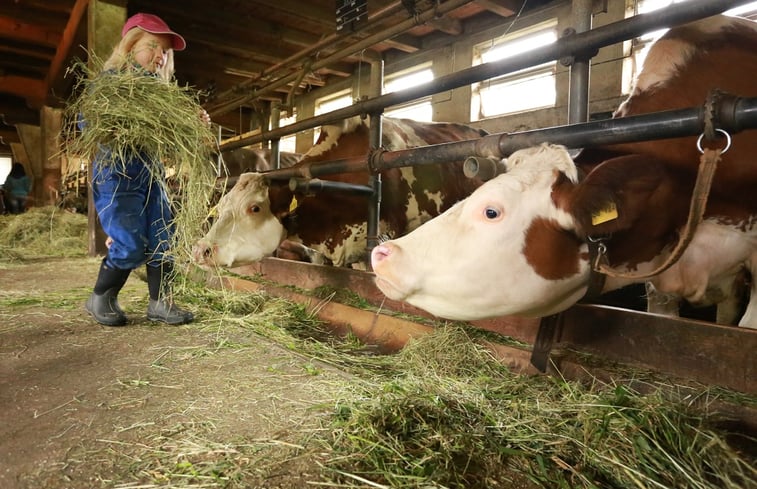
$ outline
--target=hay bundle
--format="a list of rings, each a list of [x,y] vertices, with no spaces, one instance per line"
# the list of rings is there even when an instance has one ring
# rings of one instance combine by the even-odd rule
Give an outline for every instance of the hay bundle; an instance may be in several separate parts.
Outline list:
[[[84,256],[87,251],[87,216],[60,210],[53,206],[32,208],[24,214],[0,216],[0,255],[7,261],[21,260],[36,257],[65,257]]]
[[[174,200],[177,210],[176,217],[177,231],[172,248],[179,256],[186,255],[196,237],[201,231],[200,226],[207,214],[216,174],[211,158],[217,147],[213,131],[199,118],[202,108],[198,101],[198,94],[191,89],[136,70],[101,73],[99,60],[94,60],[95,69],[89,69],[84,63],[77,63],[73,70],[82,73],[76,85],[75,93],[79,94],[70,101],[66,108],[62,138],[64,152],[91,161],[99,154],[98,165],[118,165],[136,157],[141,157],[154,178]],[[153,165],[157,160],[163,165]]]

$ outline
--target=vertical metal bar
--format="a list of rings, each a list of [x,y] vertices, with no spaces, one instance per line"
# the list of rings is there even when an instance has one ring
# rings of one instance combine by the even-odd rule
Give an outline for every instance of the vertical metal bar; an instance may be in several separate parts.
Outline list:
[[[371,175],[369,180],[369,184],[374,190],[373,196],[370,198],[367,223],[367,234],[366,251],[369,253],[374,247],[378,245],[378,239],[381,199],[381,174]],[[371,62],[369,94],[370,97],[376,97],[382,95],[384,76],[384,64],[383,59]],[[370,148],[373,150],[381,147],[382,143],[382,112],[371,113],[370,126]]]
[[[222,175],[223,165],[223,161],[222,152],[218,151],[217,161],[216,168],[216,177],[226,176]],[[219,124],[217,124],[217,143],[219,147],[222,139],[222,126]]]
[[[573,58],[570,67],[570,77],[568,111],[568,124],[588,122],[590,70],[591,57],[584,54],[576,54]],[[575,33],[585,32],[591,30],[592,18],[592,0],[572,0],[572,22]]]
[[[280,148],[280,138],[271,139],[271,149],[270,154],[271,162],[271,167],[275,169],[281,169]],[[276,103],[271,107],[270,125],[271,129],[278,129],[280,125],[280,105]]]

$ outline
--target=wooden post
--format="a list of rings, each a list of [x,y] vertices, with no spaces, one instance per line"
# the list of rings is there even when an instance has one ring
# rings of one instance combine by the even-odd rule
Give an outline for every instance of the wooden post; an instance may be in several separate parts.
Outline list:
[[[120,40],[121,29],[126,20],[126,0],[91,0],[88,7],[87,48],[89,55],[89,69],[95,69],[95,59],[105,60]],[[96,213],[91,191],[88,191],[88,252],[90,256],[101,255],[105,254],[107,250],[105,244],[106,235],[103,231]],[[93,174],[90,161],[89,168],[89,175]]]
[[[41,152],[41,177],[35,186],[35,199],[38,205],[55,205],[61,186],[61,164],[62,158],[60,144],[60,135],[62,123],[62,110],[45,106],[41,110]]]

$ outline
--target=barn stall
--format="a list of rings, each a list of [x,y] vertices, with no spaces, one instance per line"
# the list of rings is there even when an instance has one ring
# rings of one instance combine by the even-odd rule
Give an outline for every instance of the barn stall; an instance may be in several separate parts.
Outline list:
[[[541,372],[547,368],[546,358],[556,335],[563,346],[598,353],[609,359],[649,366],[674,375],[684,375],[701,382],[720,385],[750,393],[754,392],[753,360],[737,354],[733,360],[720,361],[726,343],[744,341],[751,346],[755,340],[751,330],[720,327],[694,320],[666,318],[605,306],[581,305],[560,317],[559,331],[548,325],[537,326],[539,321],[513,317],[486,321],[480,326],[539,346],[542,351],[531,361]],[[471,156],[469,162],[477,168],[481,158],[506,156],[517,149],[547,141],[578,147],[637,140],[698,135],[703,131],[702,107],[693,107],[687,112],[587,123],[487,136],[478,141],[451,143],[444,146],[385,153],[377,152],[349,161],[319,163],[304,170],[296,168],[270,172],[270,177],[283,179],[324,176],[336,171],[359,171],[370,167],[373,171]],[[683,6],[668,17],[661,15],[636,17],[559,40],[550,47],[505,60],[456,72],[409,90],[381,95],[314,118],[296,122],[288,128],[274,129],[267,135],[254,134],[232,138],[221,144],[232,148],[273,137],[362,114],[373,114],[386,108],[438,92],[439,87],[456,88],[480,81],[488,76],[518,71],[532,65],[584,52],[591,52],[659,26],[688,21],[722,10],[725,6],[709,3],[705,6]],[[350,280],[333,276],[345,270],[325,270],[327,278],[316,278],[319,272],[298,270],[304,265],[265,260],[262,264],[237,271],[246,274],[261,274],[285,285],[308,284],[313,287],[337,283],[348,283],[350,288],[357,287],[377,306],[383,302],[383,308],[408,309],[402,305],[387,305],[381,294],[372,287],[370,274],[364,276],[365,284],[358,286]],[[575,122],[587,119],[588,89],[584,63],[571,67],[569,121]],[[746,99],[732,127],[749,127],[750,100]],[[680,337],[691,338],[691,343],[669,340]],[[702,358],[713,359],[712,363],[703,362]],[[655,348],[636,346],[654,344]],[[638,324],[645,324],[640,332]],[[713,341],[713,336],[724,342]]]
[[[546,351],[551,362],[550,372],[568,377],[586,378],[587,373],[597,378],[612,381],[613,375],[605,365],[588,367],[582,353],[592,353],[594,358],[640,366],[686,379],[724,387],[754,395],[754,362],[746,355],[739,355],[731,346],[737,343],[742,351],[751,351],[756,337],[751,331],[694,320],[665,318],[610,306],[579,305],[563,314],[552,348],[546,341]],[[387,314],[376,314],[330,302],[325,304],[284,287],[265,285],[249,280],[211,274],[210,279],[241,290],[265,290],[306,304],[313,303],[320,315],[340,333],[351,332],[370,344],[376,344],[387,351],[393,351],[404,346],[409,337],[427,334],[430,329],[416,321],[406,321]],[[384,300],[373,284],[371,273],[329,268],[267,258],[258,265],[235,271],[244,275],[261,277],[281,285],[294,285],[306,290],[324,286],[351,289],[374,306],[422,317],[428,315],[403,304]],[[307,130],[355,114],[374,114],[390,106],[411,101],[420,96],[433,98],[439,88],[430,83],[425,87],[364,99],[350,107],[308,119],[299,120],[288,128],[265,130],[221,139],[221,147],[231,148],[286,135],[291,131]],[[533,372],[531,346],[539,343],[537,332],[548,331],[540,328],[537,320],[518,318],[503,318],[472,323],[476,327],[489,330],[524,342],[526,347],[510,347],[494,342],[491,347],[507,364],[519,371]],[[726,2],[716,5],[701,1],[696,8],[680,8],[669,18],[661,16],[623,34],[606,29],[606,37],[599,35],[594,48],[605,46],[642,32],[658,22],[661,26],[676,19],[697,18],[742,2]],[[498,141],[515,141],[508,151],[539,139],[570,138],[570,127],[559,137],[553,132],[543,136],[534,128],[552,126],[557,124],[531,122],[519,126],[530,129],[507,135]],[[484,69],[442,77],[442,85],[449,91],[484,79]],[[571,102],[579,108],[570,112],[569,121],[575,123],[586,119],[579,109],[589,101],[579,88],[571,92]],[[496,74],[502,74],[528,66],[533,60],[524,57],[502,63]],[[690,135],[702,131],[697,108],[692,108],[688,116]],[[662,119],[657,127],[653,118],[638,124],[647,128],[647,134],[664,130],[671,123]],[[602,137],[595,130],[603,128],[609,133],[617,132],[617,128],[600,123],[581,127],[595,137]],[[753,425],[754,416],[750,409],[738,407],[735,416]],[[232,100],[226,105],[208,105],[215,116],[241,102]],[[424,152],[409,152],[406,161],[393,160],[399,167],[408,161],[425,159]],[[558,59],[570,49],[546,51],[542,61]],[[476,153],[461,145],[459,151],[467,157]],[[234,95],[245,87],[235,87],[222,95]],[[611,110],[617,100],[603,102],[606,109]],[[356,167],[362,164],[365,158],[356,158]],[[380,65],[379,61],[372,61],[371,70]],[[307,141],[308,137],[298,133],[297,138]],[[287,83],[285,77],[272,85]],[[293,176],[281,171],[282,178]],[[552,114],[556,121],[562,121],[559,116]],[[389,161],[393,154],[383,154]],[[95,250],[100,244],[90,242]],[[520,136],[527,142],[517,142]]]

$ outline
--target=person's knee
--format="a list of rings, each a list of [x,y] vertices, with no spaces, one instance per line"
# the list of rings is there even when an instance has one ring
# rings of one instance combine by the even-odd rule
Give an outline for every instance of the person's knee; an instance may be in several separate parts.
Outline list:
[[[108,253],[107,262],[108,264],[120,269],[134,269],[139,267],[146,262],[146,256],[144,250],[133,250],[117,249],[112,245]]]

